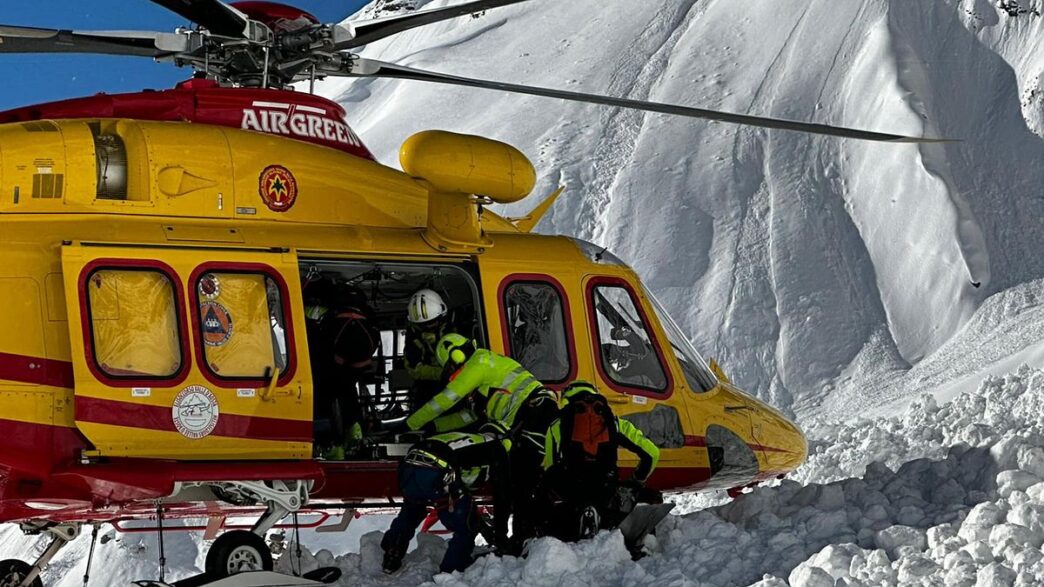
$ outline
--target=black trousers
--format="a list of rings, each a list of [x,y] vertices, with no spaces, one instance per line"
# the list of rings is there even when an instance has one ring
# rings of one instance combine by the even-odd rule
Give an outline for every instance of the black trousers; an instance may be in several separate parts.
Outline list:
[[[555,398],[547,393],[538,391],[522,406],[516,417],[516,428],[510,457],[512,474],[511,485],[512,512],[514,516],[512,540],[519,548],[523,541],[534,536],[539,519],[541,504],[536,494],[542,477],[544,453],[544,443],[548,429],[558,416],[558,407]]]

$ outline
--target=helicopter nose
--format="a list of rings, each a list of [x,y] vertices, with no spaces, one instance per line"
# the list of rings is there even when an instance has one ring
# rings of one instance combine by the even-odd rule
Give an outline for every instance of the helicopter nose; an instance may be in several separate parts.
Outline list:
[[[781,423],[780,435],[783,439],[782,447],[784,451],[777,452],[775,458],[770,459],[770,468],[777,471],[791,471],[802,465],[807,458],[808,448],[807,440],[804,434],[796,424],[785,419]]]

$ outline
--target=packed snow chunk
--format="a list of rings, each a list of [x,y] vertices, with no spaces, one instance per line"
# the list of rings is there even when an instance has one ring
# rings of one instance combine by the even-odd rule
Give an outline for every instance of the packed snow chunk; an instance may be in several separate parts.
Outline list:
[[[803,563],[799,564],[789,575],[789,580],[792,585],[816,585],[823,584],[834,585],[835,579],[852,579],[851,570],[855,560],[864,562],[871,552],[851,543],[836,545],[829,545]],[[823,583],[828,578],[830,583]]]
[[[970,543],[988,537],[992,527],[1001,521],[1005,516],[1005,512],[991,502],[983,502],[973,507],[964,521],[958,533],[960,537]]]
[[[1044,565],[1040,565],[1044,559],[1044,553],[1038,548],[1025,548],[1015,553],[1009,560],[1014,570],[1019,573],[1033,573],[1035,568],[1041,572],[1041,583],[1044,583]]]
[[[977,576],[976,587],[1010,587],[1014,584],[1016,577],[1015,571],[999,563],[992,563],[978,571]]]
[[[904,556],[896,563],[898,568],[897,578],[900,584],[904,585],[918,583],[925,580],[928,580],[940,570],[940,566],[936,562],[921,554],[917,553],[912,553],[908,556]]]
[[[876,546],[883,549],[892,557],[897,558],[905,552],[924,551],[927,543],[926,534],[924,530],[902,525],[894,525],[879,531],[875,537]]]
[[[998,441],[991,447],[990,452],[1000,470],[1009,470],[1018,467],[1018,456],[1020,452],[1025,446],[1025,440],[1014,435],[1008,435]]]
[[[1039,503],[1044,503],[1044,482],[1042,482],[1034,485],[1027,489],[1026,492],[1029,498],[1033,501]]]
[[[789,575],[789,582],[792,587],[835,587],[835,579],[827,572],[819,567],[798,565]]]
[[[886,553],[879,549],[874,551],[864,559],[858,556],[853,558],[852,567],[850,572],[854,584],[879,585],[891,585],[896,583],[896,573]]]
[[[993,527],[989,536],[989,543],[995,554],[999,555],[1004,552],[1008,545],[1039,547],[1044,541],[1044,537],[1040,533],[1036,533],[1024,526],[1016,524],[1004,523]]]
[[[998,493],[1003,497],[1009,497],[1015,491],[1023,491],[1042,481],[1038,476],[1021,470],[1007,470],[998,474],[996,479],[998,487]]]
[[[1035,476],[1039,479],[1044,479],[1044,448],[1034,446],[1032,447],[1024,447],[1019,452],[1017,461],[1019,469]]]
[[[942,547],[943,545],[952,541],[958,537],[957,530],[952,524],[942,524],[928,529],[926,533],[927,544],[930,549],[934,549]]]
[[[432,581],[441,587],[454,587],[500,585],[523,585],[535,587],[588,587],[593,584],[638,584],[656,581],[643,569],[631,565],[631,556],[624,544],[623,537],[618,531],[600,533],[592,539],[568,544],[553,538],[541,538],[530,543],[527,558],[487,556],[479,560],[462,574],[436,575]]]
[[[847,525],[847,516],[844,511],[837,510],[833,511],[815,512],[806,523],[806,531],[809,538],[814,539],[824,539],[842,535],[851,531]]]
[[[1007,515],[1007,521],[1027,527],[1033,532],[1039,534],[1044,534],[1044,504],[1030,503],[1025,503],[1014,506]]]
[[[969,554],[973,562],[978,565],[984,565],[993,562],[996,558],[987,540],[977,540],[966,545],[961,549]]]

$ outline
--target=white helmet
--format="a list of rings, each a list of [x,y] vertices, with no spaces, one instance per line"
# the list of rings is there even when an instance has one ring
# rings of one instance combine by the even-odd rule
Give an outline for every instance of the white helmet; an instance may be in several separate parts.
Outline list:
[[[414,293],[410,298],[407,311],[407,316],[410,323],[417,324],[421,324],[430,322],[446,315],[449,310],[443,299],[438,293],[430,289],[421,289]]]

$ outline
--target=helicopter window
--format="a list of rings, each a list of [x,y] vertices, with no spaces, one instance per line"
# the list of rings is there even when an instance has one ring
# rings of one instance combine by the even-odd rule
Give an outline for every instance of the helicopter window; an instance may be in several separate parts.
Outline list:
[[[88,317],[91,333],[91,354],[96,367],[106,376],[116,379],[163,379],[173,377],[182,370],[183,360],[175,285],[170,277],[162,271],[149,269],[101,268],[89,274],[84,285],[86,293]]]
[[[673,351],[680,365],[684,376],[691,390],[698,393],[710,391],[717,385],[717,380],[701,356],[695,349],[689,340],[667,312],[661,303],[646,289],[646,296],[650,299],[670,342]]]
[[[668,379],[663,362],[644,316],[639,310],[636,300],[629,288],[614,280],[607,282],[600,280],[591,289],[591,296],[602,370],[611,382],[627,388],[634,388],[648,392],[665,392],[668,387]]]
[[[275,372],[285,374],[289,366],[286,325],[283,307],[284,294],[279,283],[268,273],[223,271],[216,270],[200,273],[194,282],[198,338],[206,366],[212,374],[221,379],[238,380],[269,380]]]
[[[574,365],[571,336],[568,327],[568,307],[564,300],[564,293],[546,277],[534,275],[534,279],[510,281],[503,290],[503,316],[505,332],[505,346],[510,356],[516,359],[540,381],[551,384],[567,382],[574,373]]]

